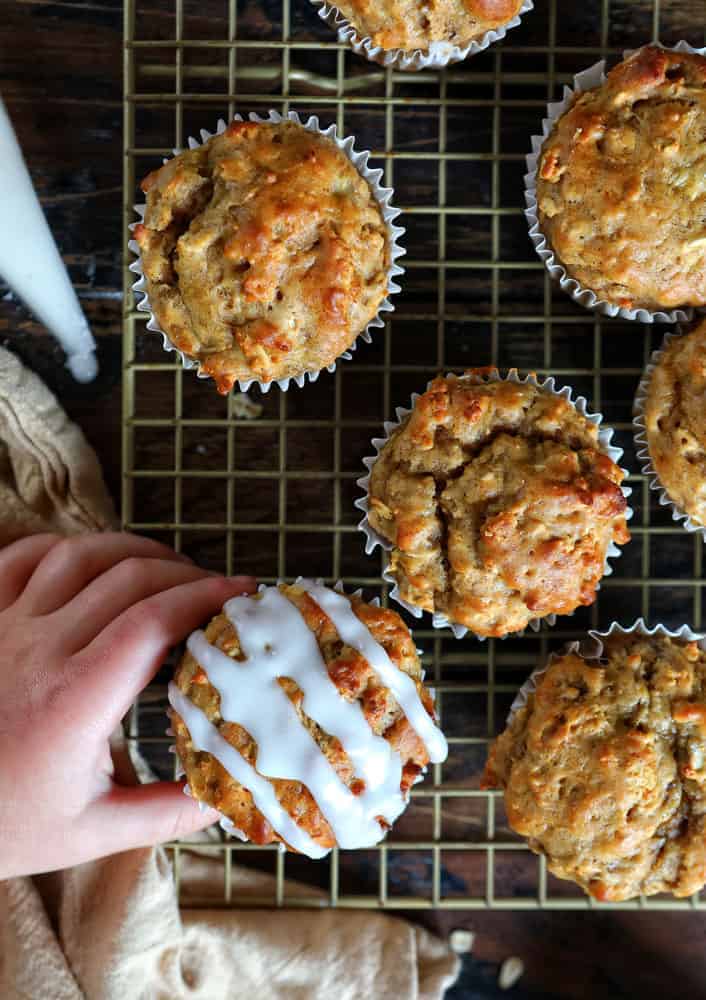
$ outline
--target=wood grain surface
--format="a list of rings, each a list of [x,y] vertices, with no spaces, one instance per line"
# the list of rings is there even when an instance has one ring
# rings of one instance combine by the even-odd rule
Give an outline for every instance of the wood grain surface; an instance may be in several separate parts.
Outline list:
[[[0,86],[50,222],[98,340],[101,373],[93,385],[78,387],[64,369],[61,350],[11,295],[0,300],[0,340],[44,378],[96,447],[115,498],[120,498],[122,263],[121,231],[122,9],[116,1],[47,3],[43,0],[4,0],[0,22]],[[503,959],[516,954],[525,963],[525,973],[511,994],[518,997],[599,997],[706,996],[705,915],[660,913],[469,912],[408,914],[444,936],[457,926],[474,930],[477,938],[453,998],[500,996],[496,978]],[[633,47],[652,36],[654,3],[640,0],[589,0],[560,6],[556,38],[562,46],[601,46],[600,13],[606,5],[610,12],[609,48]],[[448,364],[485,363],[491,328],[477,322],[470,347],[464,315],[489,311],[487,275],[465,272],[450,277],[446,292],[445,355]],[[306,429],[306,421],[333,410],[332,384],[323,379],[289,403],[289,415],[303,425],[289,432],[288,459],[292,471],[330,468],[331,434]],[[437,272],[433,266],[409,271],[400,318],[393,330],[405,361],[433,369],[437,356],[427,350],[428,326],[412,317],[436,312]],[[355,381],[344,379],[343,414],[380,419],[379,346],[373,345],[362,359]],[[661,0],[660,35],[667,44],[681,37],[703,44],[706,0]],[[446,257],[488,256],[490,234],[481,215],[451,217],[446,232]],[[407,206],[436,201],[436,164],[396,163],[398,201]],[[530,269],[503,276],[498,295],[508,314],[536,312],[543,290]],[[238,26],[242,36],[257,41],[281,37],[280,2],[245,0]],[[227,27],[225,2],[184,0],[185,28],[190,37],[222,38]],[[487,171],[462,167],[449,169],[447,204],[486,204],[492,193]],[[288,515],[293,522],[302,510],[330,520],[331,490],[294,475],[288,486]],[[641,367],[643,334],[617,325],[604,337],[603,354],[616,369]],[[265,425],[239,437],[238,468],[255,471],[269,468],[277,431]],[[542,363],[533,334],[509,321],[503,328],[499,361],[528,367]],[[395,126],[403,148],[434,149],[434,116],[412,107],[399,113]],[[144,0],[136,24],[138,37],[155,40],[174,37],[174,18],[171,0]],[[580,323],[570,302],[559,301],[567,322],[554,330],[554,364],[581,366]],[[408,252],[420,261],[437,259],[439,234],[426,216],[408,216]],[[268,517],[277,504],[265,487],[242,476],[238,516],[246,522]],[[155,434],[136,439],[136,468],[172,468],[171,437]],[[225,441],[186,436],[183,455],[198,468],[223,468]],[[508,111],[503,120],[503,147],[524,154],[535,111]],[[372,148],[384,148],[384,114],[373,106],[351,115],[349,125]],[[607,417],[623,420],[636,378],[616,376],[601,387]],[[691,572],[691,551],[677,535],[667,551],[654,552],[653,564],[664,577]],[[519,216],[501,227],[502,256],[530,263],[534,259]],[[292,540],[292,556],[308,566],[327,561],[330,543],[303,532]],[[547,37],[548,2],[536,0],[536,11],[518,31],[516,45],[534,46]],[[292,0],[293,30],[324,41],[331,37],[304,0]],[[222,413],[222,403],[189,376],[184,382],[186,405],[194,413]],[[222,65],[217,54],[199,59],[199,74],[185,73],[194,90],[222,87]],[[150,379],[149,415],[173,413],[173,375]],[[157,106],[140,120],[141,146],[164,145],[169,126]],[[268,574],[277,571],[266,544],[251,544],[243,546],[241,568]],[[370,430],[348,427],[340,443],[354,470],[370,436]],[[200,532],[193,554],[217,567],[222,549],[221,532]],[[201,493],[187,494],[190,519],[218,519],[220,502]],[[172,492],[162,492],[150,481],[150,520],[170,520]],[[392,375],[391,404],[405,400],[422,375],[402,370]],[[462,111],[448,114],[448,148],[465,143],[470,121]],[[521,181],[522,163],[502,166],[503,202]],[[345,572],[363,572],[360,547],[342,543]],[[152,336],[138,335],[138,357],[158,360],[162,352]],[[472,121],[479,150],[488,149],[493,135],[480,115]],[[274,59],[258,85],[262,93],[275,92],[281,85]],[[672,590],[660,596],[661,617],[684,613]],[[305,80],[291,85],[303,105],[318,89]],[[320,54],[306,68],[331,73],[331,54]],[[149,90],[172,86],[167,65],[162,76],[152,74]],[[186,108],[185,125],[204,122],[204,108]],[[555,69],[562,75],[581,67],[563,55]],[[466,708],[459,701],[448,725],[463,726]],[[264,399],[265,417],[277,417],[275,393]],[[413,882],[419,875],[401,862],[396,877]],[[249,58],[266,69],[271,56],[259,48]],[[524,872],[510,867],[507,879],[522,880]],[[627,557],[622,572],[639,572],[638,568]],[[410,91],[414,99],[429,95],[423,86]],[[528,73],[537,73],[539,65],[523,59]],[[470,822],[450,811],[448,823]],[[343,496],[352,503],[353,491],[345,481]],[[215,100],[208,107],[217,115],[224,111]]]

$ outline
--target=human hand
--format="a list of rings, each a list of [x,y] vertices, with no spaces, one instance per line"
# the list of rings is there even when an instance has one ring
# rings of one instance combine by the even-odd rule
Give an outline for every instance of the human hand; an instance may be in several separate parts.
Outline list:
[[[219,817],[212,809],[200,814],[195,802],[183,794],[181,782],[161,782],[139,786],[120,785],[115,774],[108,739],[140,691],[157,671],[169,648],[219,610],[226,599],[255,589],[252,578],[227,578],[211,575],[159,543],[127,534],[100,534],[67,539],[39,534],[0,550],[0,878],[67,867],[101,856],[182,836],[211,824]]]

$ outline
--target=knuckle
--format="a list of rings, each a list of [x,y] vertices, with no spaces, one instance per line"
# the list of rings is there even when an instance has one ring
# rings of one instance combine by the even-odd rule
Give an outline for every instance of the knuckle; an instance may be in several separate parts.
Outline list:
[[[146,599],[138,602],[127,609],[118,619],[118,623],[124,632],[126,638],[138,631],[143,632],[152,622],[154,617],[149,606],[150,599]]]
[[[38,565],[46,556],[62,539],[60,535],[52,533],[44,533],[23,538],[10,543],[0,550],[0,565],[3,579],[12,571],[14,566],[21,566],[30,556]]]
[[[158,595],[151,595],[144,598],[134,606],[132,610],[136,619],[142,620],[144,622],[151,622],[155,621],[160,617],[161,611],[161,603]]]
[[[117,569],[119,576],[127,582],[138,582],[143,580],[150,576],[151,566],[149,560],[142,557],[132,555],[125,558],[118,565]]]
[[[22,541],[17,543],[19,545],[35,545],[39,544],[50,545],[55,545],[59,542],[66,541],[65,537],[56,531],[45,531],[38,535],[32,535],[28,538],[23,538]]]
[[[74,551],[77,547],[80,540],[76,538],[72,538],[60,537],[50,551],[51,560],[63,561],[73,557]]]
[[[147,640],[151,638],[159,639],[164,631],[164,611],[157,597],[153,595],[142,599],[131,606],[119,617],[126,638],[139,634],[141,638]]]

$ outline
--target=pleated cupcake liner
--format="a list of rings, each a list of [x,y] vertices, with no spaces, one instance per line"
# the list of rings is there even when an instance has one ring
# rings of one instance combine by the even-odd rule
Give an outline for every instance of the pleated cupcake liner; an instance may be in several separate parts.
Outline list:
[[[649,489],[658,494],[658,501],[661,506],[670,508],[672,520],[678,523],[688,532],[699,534],[706,540],[706,527],[693,520],[690,515],[672,500],[667,489],[662,483],[650,457],[645,414],[645,408],[652,375],[670,342],[686,334],[680,327],[676,332],[667,332],[659,349],[653,352],[640,380],[633,405],[633,425],[637,459],[642,473],[647,478]]]
[[[688,625],[683,625],[674,631],[661,624],[649,627],[643,618],[638,618],[631,626],[624,626],[616,621],[612,622],[606,631],[588,630],[586,639],[569,642],[560,650],[549,655],[545,663],[533,671],[518,692],[509,710],[506,725],[510,724],[516,713],[526,706],[528,699],[536,690],[538,680],[556,660],[570,653],[576,653],[587,660],[596,660],[597,666],[604,653],[604,640],[616,634],[622,635],[661,636],[686,642],[696,641],[701,650],[706,651],[706,634],[693,631]]]
[[[606,316],[645,323],[677,323],[689,321],[695,313],[691,307],[674,309],[669,311],[650,311],[643,308],[628,309],[602,299],[593,291],[571,276],[555,255],[553,248],[541,229],[538,214],[537,189],[537,173],[543,145],[557,121],[571,106],[576,95],[600,86],[606,79],[605,60],[601,60],[574,76],[573,89],[565,85],[562,100],[548,103],[547,115],[542,122],[542,134],[531,136],[532,151],[526,157],[527,172],[524,176],[526,209],[524,213],[529,226],[529,235],[536,251],[553,280],[575,301],[585,308]],[[672,51],[706,55],[706,48],[694,48],[683,40],[673,47],[659,46]],[[623,58],[627,58],[635,49],[623,52]]]
[[[374,529],[369,522],[369,488],[372,469],[381,451],[392,435],[409,417],[421,394],[415,392],[411,397],[411,407],[396,407],[396,420],[384,422],[385,437],[372,439],[371,443],[375,454],[362,459],[368,473],[356,481],[365,495],[355,501],[355,506],[365,514],[357,528],[365,535],[365,551],[368,556],[379,546],[385,552],[385,563],[382,574],[383,579],[392,586],[390,597],[417,619],[422,618],[425,610],[402,599],[396,578],[390,569],[390,553],[395,547]],[[577,412],[591,423],[600,428],[598,442],[601,451],[618,465],[624,450],[611,443],[614,433],[612,428],[600,426],[603,420],[603,414],[589,412],[586,397],[579,396],[574,401],[571,387],[565,386],[559,389],[553,377],[541,380],[531,373],[521,377],[516,369],[510,369],[504,377],[496,370],[482,376],[473,376],[478,383],[501,381],[533,385],[543,391],[562,398],[571,404]],[[432,616],[432,624],[435,629],[450,629],[455,639],[461,639],[470,633],[482,642],[489,637],[479,635],[463,625],[450,621],[447,616],[438,612],[425,612]],[[607,549],[603,575],[608,576],[613,573],[609,560],[620,557],[621,549],[612,541]],[[534,618],[527,625],[534,632],[539,631],[543,622],[552,627],[558,618],[555,613],[539,618]],[[519,632],[508,633],[500,638],[516,638],[526,633],[526,629]],[[621,485],[621,491],[626,499],[633,491],[629,486]],[[628,521],[633,515],[632,508],[627,507],[625,516]],[[431,385],[431,381],[426,386],[427,391]],[[622,469],[626,476],[628,470]]]
[[[409,51],[400,48],[388,49],[375,45],[370,37],[361,36],[356,28],[335,5],[323,0],[310,0],[321,18],[336,32],[338,41],[349,46],[357,54],[384,67],[404,71],[417,71],[425,69],[440,69],[477,54],[505,37],[508,31],[520,24],[522,17],[534,8],[533,0],[524,0],[519,12],[504,25],[488,31],[479,38],[462,47],[448,42],[432,42],[428,50],[416,49]]]
[[[324,370],[333,374],[340,360],[350,360],[359,340],[369,344],[372,340],[371,330],[384,327],[384,315],[395,310],[390,297],[402,291],[396,280],[405,273],[398,260],[407,252],[398,242],[406,230],[394,223],[402,213],[392,205],[393,189],[382,186],[383,170],[369,167],[370,150],[355,150],[355,136],[340,137],[334,124],[325,129],[321,127],[317,116],[311,116],[304,122],[296,111],[289,111],[285,116],[271,109],[265,117],[252,112],[247,119],[259,123],[277,124],[290,121],[332,140],[368,183],[381,211],[389,242],[390,264],[387,274],[387,294],[376,315],[357,336],[352,344],[327,367],[264,383],[256,378],[238,380],[236,384],[243,393],[256,384],[264,394],[276,383],[282,391],[287,391],[292,383],[301,388],[307,380],[314,383]],[[129,240],[128,247],[137,258],[128,268],[138,277],[131,289],[135,292],[137,310],[149,314],[146,330],[162,335],[164,350],[177,354],[185,370],[196,369],[197,378],[210,379],[210,375],[202,369],[198,360],[187,355],[174,345],[155,317],[150,304],[139,245],[136,240]],[[188,149],[194,149],[226,131],[227,125],[224,119],[218,119],[215,133],[200,129],[200,139],[188,138]],[[140,219],[130,226],[131,231],[144,219],[146,203],[133,206]],[[243,116],[236,114],[231,121],[244,121]],[[173,149],[174,157],[180,153],[180,149]]]

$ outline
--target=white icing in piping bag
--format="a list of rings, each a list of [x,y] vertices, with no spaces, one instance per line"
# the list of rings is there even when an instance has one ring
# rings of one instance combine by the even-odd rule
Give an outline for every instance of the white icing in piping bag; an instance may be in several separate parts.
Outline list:
[[[59,341],[66,352],[66,363],[74,378],[81,383],[91,381],[97,373],[95,342],[45,218],[4,105],[0,98],[0,162],[3,168],[3,182],[0,186],[0,217],[2,221],[3,239],[0,243],[0,273],[14,291]]]

